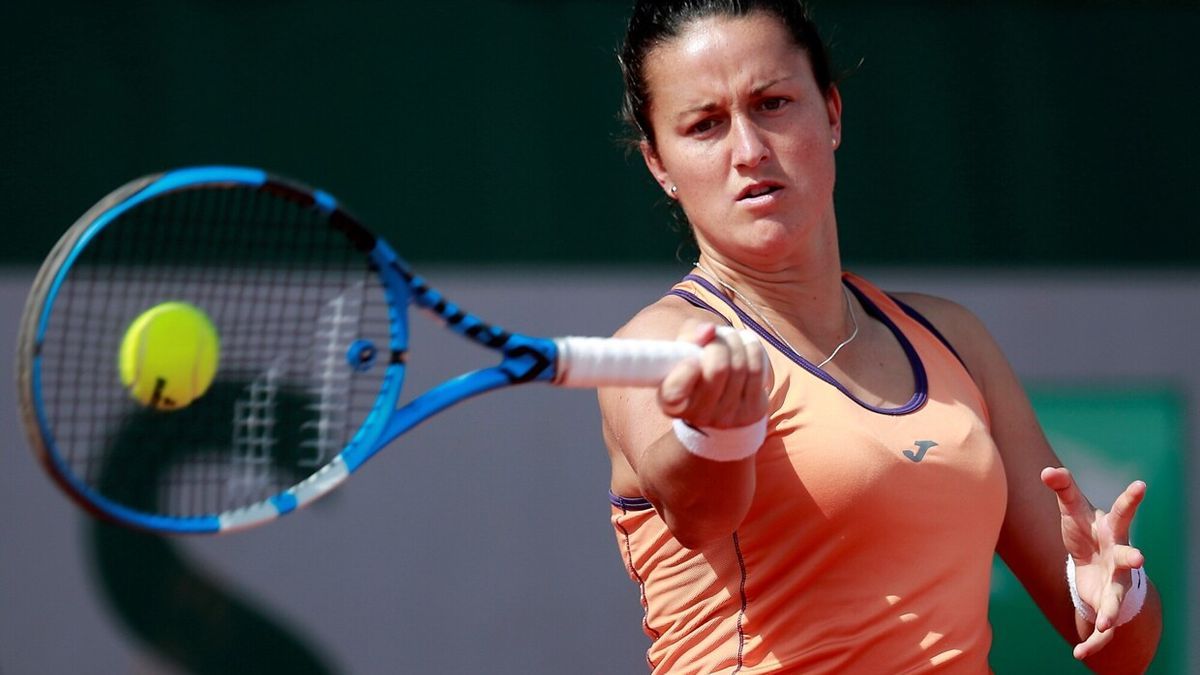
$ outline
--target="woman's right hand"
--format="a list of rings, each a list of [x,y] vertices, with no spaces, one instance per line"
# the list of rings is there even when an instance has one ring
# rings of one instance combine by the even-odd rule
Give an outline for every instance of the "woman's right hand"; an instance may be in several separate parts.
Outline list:
[[[744,331],[718,329],[715,324],[688,318],[681,327],[677,339],[695,344],[703,348],[700,357],[683,361],[671,370],[658,389],[659,406],[665,415],[683,420],[694,427],[724,429],[748,426],[767,414],[768,400],[767,389],[771,375],[765,351],[757,336],[746,340]]]

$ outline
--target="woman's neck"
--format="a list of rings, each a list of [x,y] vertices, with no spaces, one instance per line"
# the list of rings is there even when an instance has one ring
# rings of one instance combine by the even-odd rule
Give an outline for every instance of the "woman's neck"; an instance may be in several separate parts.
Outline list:
[[[835,343],[843,338],[851,323],[847,308],[847,300],[842,280],[842,271],[835,255],[830,265],[810,264],[778,267],[768,271],[738,264],[734,261],[702,252],[696,266],[701,275],[712,281],[753,316],[774,326],[777,331],[788,333],[794,331],[816,346]]]

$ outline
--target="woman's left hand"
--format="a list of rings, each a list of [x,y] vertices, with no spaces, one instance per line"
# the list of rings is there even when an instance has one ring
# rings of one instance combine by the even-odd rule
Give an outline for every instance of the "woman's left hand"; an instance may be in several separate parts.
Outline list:
[[[1144,564],[1143,552],[1129,545],[1130,527],[1137,509],[1145,495],[1146,485],[1142,480],[1131,483],[1114,502],[1111,510],[1107,512],[1093,507],[1080,490],[1068,469],[1050,467],[1041,472],[1041,481],[1056,493],[1061,516],[1062,537],[1066,550],[1074,559],[1076,571],[1076,587],[1081,600],[1095,610],[1096,618],[1089,635],[1084,627],[1079,634],[1086,639],[1074,647],[1074,657],[1081,660],[1097,652],[1112,640],[1121,604],[1131,584],[1131,570]]]

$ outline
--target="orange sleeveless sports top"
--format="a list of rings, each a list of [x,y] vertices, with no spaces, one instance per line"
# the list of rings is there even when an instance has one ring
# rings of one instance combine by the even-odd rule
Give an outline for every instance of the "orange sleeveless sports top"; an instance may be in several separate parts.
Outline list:
[[[670,292],[719,315],[732,326],[754,329],[766,343],[775,374],[767,439],[757,456],[756,492],[748,515],[731,538],[694,552],[679,545],[648,501],[611,495],[612,521],[627,571],[638,586],[645,612],[643,628],[653,641],[646,655],[653,673],[904,673],[924,671],[986,673],[991,634],[987,618],[991,563],[1006,505],[1006,479],[992,436],[983,397],[953,351],[921,316],[860,278],[847,274],[843,280],[870,314],[891,330],[909,358],[916,390],[910,402],[896,409],[879,409],[858,400],[833,379],[789,349],[700,276],[688,276]]]

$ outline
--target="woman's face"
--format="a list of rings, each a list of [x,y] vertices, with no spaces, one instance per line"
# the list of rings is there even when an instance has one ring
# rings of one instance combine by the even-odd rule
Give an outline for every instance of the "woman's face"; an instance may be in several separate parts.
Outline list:
[[[760,13],[741,18],[713,17],[696,21],[675,39],[652,50],[644,62],[650,102],[649,118],[655,133],[656,145],[641,144],[646,164],[669,196],[680,200],[703,251],[752,262],[786,253],[784,247],[805,242],[804,231],[833,233],[834,150],[840,141],[840,98],[835,88],[826,97],[817,86],[806,52],[794,45],[784,25],[770,14]]]

